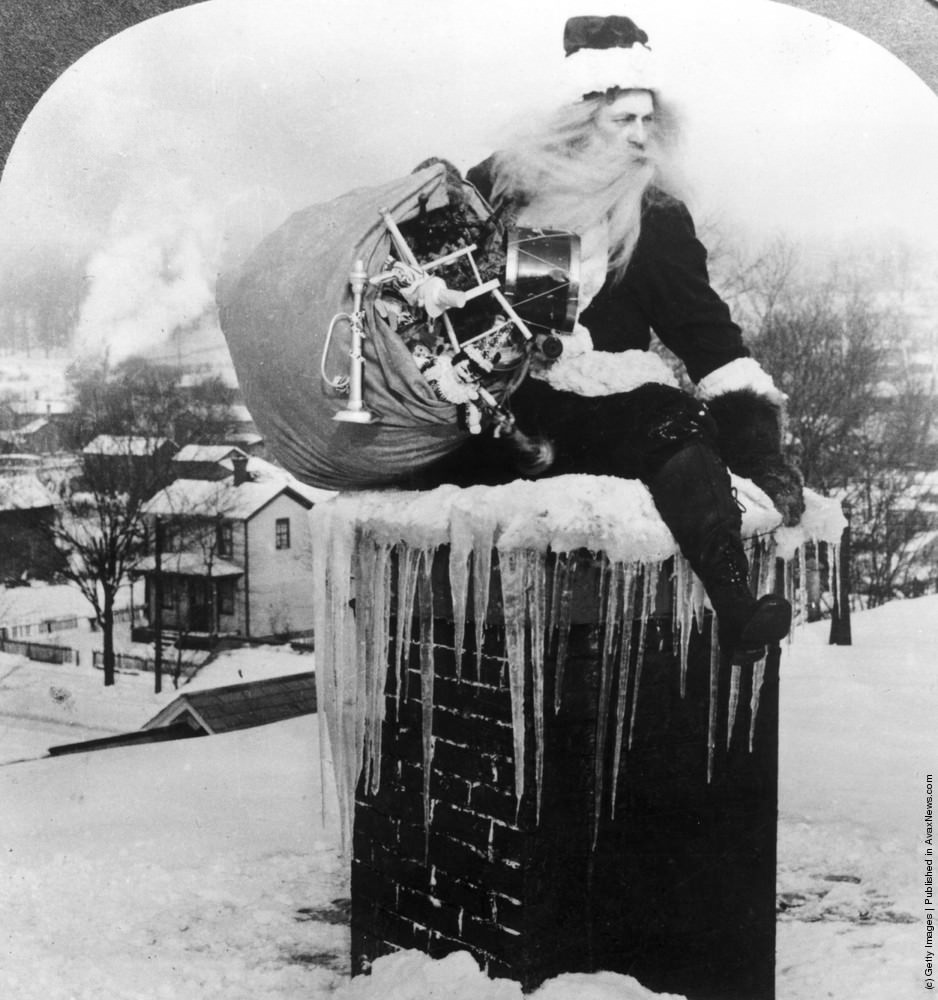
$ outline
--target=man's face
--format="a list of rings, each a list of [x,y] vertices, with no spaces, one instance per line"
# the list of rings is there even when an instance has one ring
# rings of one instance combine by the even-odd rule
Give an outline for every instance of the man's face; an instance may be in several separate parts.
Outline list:
[[[609,103],[602,106],[597,117],[597,128],[601,136],[611,145],[620,147],[622,151],[630,154],[639,161],[643,160],[652,136],[654,121],[654,102],[650,92],[640,90],[626,91]]]

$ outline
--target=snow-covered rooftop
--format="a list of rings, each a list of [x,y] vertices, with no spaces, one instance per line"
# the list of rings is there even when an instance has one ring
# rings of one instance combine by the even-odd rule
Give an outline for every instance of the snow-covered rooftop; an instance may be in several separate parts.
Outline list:
[[[246,467],[247,474],[255,481],[268,481],[284,483],[313,503],[319,503],[333,498],[337,495],[335,491],[312,486],[303,483],[283,468],[257,456],[249,456]],[[234,472],[234,463],[229,457],[219,463]]]
[[[89,455],[120,456],[146,456],[151,455],[164,446],[171,443],[168,439],[161,437],[154,438],[145,436],[133,435],[98,435],[83,448],[83,453]]]
[[[195,515],[206,516],[221,516],[229,519],[240,520],[248,519],[282,492],[292,492],[297,500],[305,507],[311,506],[308,501],[283,481],[271,480],[246,482],[236,486],[231,480],[213,481],[181,478],[174,481],[151,498],[144,506],[144,513],[172,517]]]
[[[244,575],[244,568],[229,561],[212,556],[200,550],[198,551],[166,553],[162,555],[160,566],[161,572],[170,574],[204,576],[215,578],[221,578]],[[151,572],[156,568],[156,556],[147,556],[135,564],[134,570],[142,573]]]
[[[215,445],[194,443],[183,446],[174,456],[173,461],[178,462],[221,462],[234,456],[245,456],[239,447],[231,445]]]
[[[91,617],[94,613],[93,606],[76,586],[63,584],[57,585],[34,582],[27,586],[0,588],[0,627],[28,623],[36,623],[45,619],[73,617]]]
[[[27,474],[20,473],[13,475],[0,475],[0,511],[27,510],[53,507],[56,501],[52,494],[39,480],[34,474]]]

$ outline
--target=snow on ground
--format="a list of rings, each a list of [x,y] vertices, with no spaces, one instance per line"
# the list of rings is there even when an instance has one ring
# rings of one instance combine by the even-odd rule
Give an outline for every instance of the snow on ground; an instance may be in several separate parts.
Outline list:
[[[371,979],[348,980],[347,880],[339,854],[334,794],[328,789],[323,819],[316,716],[227,735],[0,766],[0,899],[0,996],[14,1000],[154,1000],[187,996],[207,1000],[294,1000],[335,995],[342,1000],[518,1000],[516,984],[483,979],[465,955],[436,963],[412,953],[377,963]],[[937,769],[928,716],[936,694],[933,650],[938,639],[938,596],[855,614],[852,647],[828,647],[826,622],[802,628],[783,658],[780,786],[778,999],[786,1000],[903,1000],[922,994],[924,965],[923,860],[925,773]],[[641,1000],[651,995],[623,976],[561,977],[546,986],[538,1000]],[[254,654],[271,670],[290,654],[267,648],[237,652],[216,668],[225,683],[236,680]],[[146,699],[120,676],[115,690],[124,692],[132,716]],[[313,658],[297,654],[291,663],[308,670]],[[86,697],[74,684],[76,707]]]
[[[0,940],[0,995],[16,1000],[151,1000],[183,997],[252,1000],[319,996],[342,980],[348,961],[346,889],[331,819],[322,820],[315,717],[308,717],[222,736],[17,764],[1,769],[3,934]]]
[[[188,682],[175,687],[171,675],[176,651],[168,650],[161,693],[155,694],[153,673],[118,672],[114,686],[104,688],[102,671],[91,666],[90,649],[82,654],[80,666],[41,663],[16,654],[0,653],[0,765],[45,756],[49,747],[135,731],[183,692],[303,672],[313,670],[313,656],[296,652],[288,646],[265,645],[221,651]],[[59,633],[41,640],[78,646],[78,639],[101,646],[100,633]],[[142,647],[139,651],[152,657],[152,646]],[[128,643],[117,643],[126,652],[134,648]]]
[[[138,729],[179,693],[171,689],[159,696],[153,693],[153,675],[118,675],[117,685],[104,688],[102,672],[89,666],[55,665],[31,661],[22,656],[0,653],[0,764],[43,756],[50,746],[97,738]]]
[[[903,1000],[924,992],[924,889],[925,774],[938,770],[938,753],[932,731],[937,690],[934,650],[938,644],[938,596],[887,605],[852,616],[853,646],[827,646],[829,623],[821,622],[801,629],[782,665],[780,773],[778,1000],[834,997],[855,1000]]]
[[[314,657],[309,653],[298,653],[288,645],[263,645],[232,649],[221,652],[203,667],[181,691],[202,689],[310,671],[314,669]]]

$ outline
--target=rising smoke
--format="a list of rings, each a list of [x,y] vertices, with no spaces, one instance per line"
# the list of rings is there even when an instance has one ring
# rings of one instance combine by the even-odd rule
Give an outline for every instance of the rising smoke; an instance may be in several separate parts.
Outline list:
[[[212,212],[196,200],[184,180],[149,189],[143,196],[127,197],[113,214],[105,246],[90,257],[86,270],[87,290],[80,309],[73,347],[78,356],[104,355],[116,363],[133,354],[151,355],[169,347],[174,336],[189,336],[215,326],[214,286],[222,240]]]

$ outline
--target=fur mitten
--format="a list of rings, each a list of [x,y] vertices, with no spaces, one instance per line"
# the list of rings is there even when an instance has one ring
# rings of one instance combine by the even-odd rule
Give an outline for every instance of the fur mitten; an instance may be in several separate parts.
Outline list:
[[[709,400],[708,407],[719,429],[718,443],[723,460],[734,473],[750,479],[768,495],[781,514],[786,525],[796,525],[804,511],[803,478],[799,470],[782,455],[781,414],[779,407],[769,400],[750,390],[739,390],[725,393]]]

